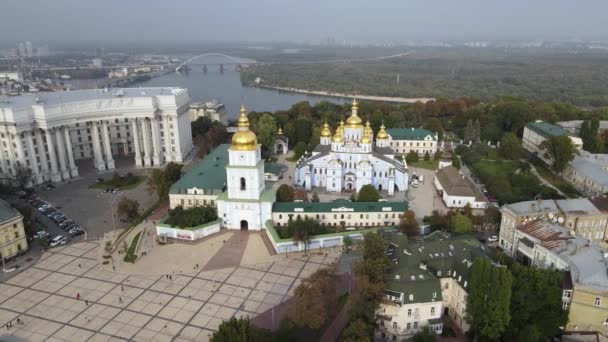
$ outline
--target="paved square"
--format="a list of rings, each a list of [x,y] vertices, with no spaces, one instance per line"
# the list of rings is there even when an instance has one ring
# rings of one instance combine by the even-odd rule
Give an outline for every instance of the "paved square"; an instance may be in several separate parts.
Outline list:
[[[334,263],[339,257],[338,253],[312,254],[306,257],[277,258],[271,262],[205,271],[195,270],[191,273],[164,275],[128,275],[105,270],[97,264],[98,243],[84,242],[50,250],[41,257],[37,264],[13,277],[0,285],[0,338],[9,335],[32,341],[207,341],[222,322],[234,316],[253,318],[289,298],[302,279],[321,267]],[[12,322],[12,328],[5,328],[7,322]],[[24,324],[17,324],[18,317]]]

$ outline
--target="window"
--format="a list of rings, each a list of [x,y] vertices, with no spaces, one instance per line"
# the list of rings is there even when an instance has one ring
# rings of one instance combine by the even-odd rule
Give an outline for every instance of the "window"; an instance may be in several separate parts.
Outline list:
[[[430,312],[431,316],[435,315],[435,307],[431,307]]]
[[[393,329],[397,329],[397,322],[393,322]]]
[[[411,309],[408,309],[407,314],[408,317],[411,317],[412,311]]]
[[[242,191],[246,190],[246,181],[244,177],[241,177],[240,180],[240,190]]]
[[[595,297],[595,301],[594,304],[595,306],[599,306],[601,305],[601,301],[599,297]]]
[[[567,302],[563,302],[563,307],[562,305],[563,310],[567,310],[569,306],[569,303]]]
[[[414,322],[413,324],[413,328],[416,329],[417,329],[418,325],[418,322]]]
[[[407,323],[406,328],[407,330],[411,329],[411,323]]]
[[[564,290],[563,297],[567,298],[571,298],[572,292],[571,290]]]

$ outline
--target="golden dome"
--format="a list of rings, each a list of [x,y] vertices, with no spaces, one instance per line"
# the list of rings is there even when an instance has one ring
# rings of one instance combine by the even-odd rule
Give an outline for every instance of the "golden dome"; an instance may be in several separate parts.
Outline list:
[[[369,135],[373,134],[373,130],[372,130],[369,120],[366,123],[364,133],[364,135]]]
[[[332,142],[336,142],[338,143],[343,142],[343,128],[344,127],[340,126],[336,129],[336,131],[332,139]]]
[[[356,110],[358,109],[358,101],[357,103],[356,98],[353,98],[353,100],[352,104],[351,109]]]
[[[344,130],[344,122],[345,121],[341,120],[339,125],[337,129],[336,128],[336,133],[338,133],[343,134]]]
[[[320,137],[331,137],[331,131],[328,124],[327,125],[327,121],[323,126],[323,127],[320,133]]]
[[[381,140],[388,139],[388,135],[385,129],[386,127],[382,124],[378,133],[376,137],[376,138]]]
[[[232,143],[230,149],[234,150],[247,151],[255,151],[257,148],[257,138],[254,132],[249,130],[249,123],[248,119],[246,115],[246,110],[244,106],[241,106],[240,116],[238,120],[238,131],[234,133],[232,139]]]
[[[352,113],[350,117],[346,120],[346,126],[344,127],[351,128],[361,128],[363,127],[362,123],[363,123],[362,119],[355,113]]]
[[[277,135],[282,136],[283,134],[282,128],[280,127],[279,126],[277,133]]]
[[[369,134],[365,134],[361,139],[360,143],[363,144],[370,144],[371,142],[371,135]]]

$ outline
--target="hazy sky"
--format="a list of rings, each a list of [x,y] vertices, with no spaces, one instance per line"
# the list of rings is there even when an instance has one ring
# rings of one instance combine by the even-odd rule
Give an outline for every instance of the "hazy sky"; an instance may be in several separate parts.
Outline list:
[[[7,42],[30,40],[35,42],[56,41],[153,41],[319,41],[331,36],[339,42],[345,39],[351,41],[398,41],[432,39],[587,38],[608,38],[608,0],[349,0],[219,0],[215,1],[199,0],[0,0],[0,41]]]

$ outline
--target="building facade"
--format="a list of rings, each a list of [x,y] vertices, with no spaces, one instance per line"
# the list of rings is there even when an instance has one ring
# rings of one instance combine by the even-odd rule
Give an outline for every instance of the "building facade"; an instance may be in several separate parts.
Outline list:
[[[434,178],[434,185],[448,208],[463,208],[468,204],[471,208],[478,209],[483,209],[487,207],[487,203],[482,193],[463,175],[454,167],[450,165],[439,169]]]
[[[157,167],[171,161],[182,162],[193,149],[188,113],[189,95],[185,88],[123,88],[119,89],[100,89],[23,95],[0,100],[0,119],[3,124],[0,128],[0,173],[6,178],[14,178],[19,166],[32,169],[32,183],[55,182],[71,179],[78,176],[76,161],[83,159],[93,159],[94,167],[99,171],[114,170],[114,155],[133,155],[136,167]]]
[[[544,152],[540,150],[540,145],[547,139],[558,136],[568,136],[577,149],[582,149],[582,139],[572,135],[566,130],[560,126],[542,121],[529,122],[524,128],[522,139],[522,145],[524,149],[537,156],[550,165],[551,161],[544,157]]]
[[[580,151],[566,167],[562,174],[564,178],[578,190],[588,196],[596,196],[603,195],[608,193],[608,154],[594,154],[584,151]]]
[[[221,123],[226,124],[226,115],[225,108],[224,104],[220,103],[215,100],[205,102],[194,102],[190,104],[189,108],[191,119],[192,121],[196,121],[199,117],[207,117],[213,121],[217,121]]]
[[[5,201],[0,199],[0,258],[6,259],[11,258],[23,251],[27,250],[27,243],[22,215]]]
[[[408,184],[408,174],[406,161],[395,158],[395,153],[388,145],[388,136],[383,125],[376,137],[376,143],[374,144],[374,134],[369,122],[364,125],[358,114],[358,102],[353,101],[351,116],[346,119],[346,124],[342,121],[333,136],[327,123],[322,127],[320,135],[320,143],[311,153],[307,153],[297,162],[295,176],[295,185],[311,191],[315,188],[320,188],[328,192],[359,191],[363,185],[371,184],[380,191],[387,191],[390,197],[397,191],[406,191]]]
[[[427,153],[432,157],[437,152],[438,146],[438,133],[420,128],[390,128],[387,130],[388,136],[388,146],[393,149],[395,153],[402,154],[407,154],[414,150],[418,155],[423,156]]]

